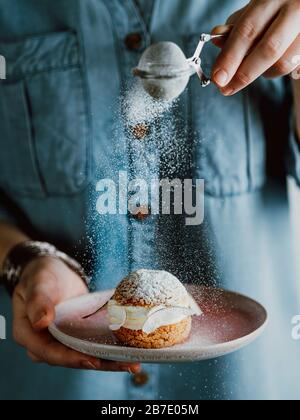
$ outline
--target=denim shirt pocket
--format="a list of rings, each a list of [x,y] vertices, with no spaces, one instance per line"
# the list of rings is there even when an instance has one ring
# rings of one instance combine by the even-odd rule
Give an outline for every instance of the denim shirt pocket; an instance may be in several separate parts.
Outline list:
[[[212,84],[203,89],[197,76],[193,76],[189,85],[189,121],[191,132],[193,133],[196,153],[195,160],[195,176],[205,180],[205,190],[207,194],[216,197],[226,197],[246,193],[263,185],[265,181],[265,156],[264,135],[261,129],[260,116],[251,114],[256,108],[250,100],[249,92],[246,90],[231,97],[225,97],[221,94],[216,86]],[[206,74],[210,75],[215,60],[219,50],[211,44],[207,44],[202,53],[202,64]],[[199,41],[199,35],[192,35],[185,38],[186,49],[191,57]]]
[[[0,185],[5,191],[23,196],[38,197],[75,194],[85,188],[89,180],[90,129],[87,109],[88,105],[87,93],[78,42],[77,35],[70,31],[30,37],[13,42],[0,42],[0,54],[5,57],[7,65],[7,78],[0,82]]]

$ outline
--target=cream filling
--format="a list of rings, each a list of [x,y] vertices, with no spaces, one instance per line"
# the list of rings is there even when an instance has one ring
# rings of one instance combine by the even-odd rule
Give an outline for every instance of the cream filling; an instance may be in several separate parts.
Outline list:
[[[149,334],[161,327],[179,323],[190,316],[203,314],[201,310],[193,298],[189,294],[181,306],[175,306],[177,307],[161,305],[149,308],[138,306],[124,306],[120,305],[113,299],[109,301],[107,305],[109,324],[111,330],[116,331],[123,327],[134,331],[142,330],[144,333]]]

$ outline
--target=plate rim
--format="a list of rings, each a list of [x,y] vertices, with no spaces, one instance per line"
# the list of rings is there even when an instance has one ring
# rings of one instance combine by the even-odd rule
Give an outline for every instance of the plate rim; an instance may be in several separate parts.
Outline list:
[[[199,349],[198,353],[195,348],[189,349],[185,349],[183,357],[179,355],[176,350],[180,351],[177,346],[161,349],[144,349],[108,344],[93,343],[96,349],[99,353],[117,353],[122,354],[122,361],[128,360],[129,361],[136,357],[141,359],[141,363],[158,363],[187,362],[201,360],[205,360],[204,353],[208,355],[211,354],[211,358],[215,358],[240,350],[253,342],[262,335],[269,322],[269,315],[267,310],[264,306],[254,299],[243,294],[237,292],[219,288],[200,286],[207,290],[212,289],[230,295],[237,297],[241,297],[253,303],[259,307],[262,313],[263,319],[261,326],[245,336],[223,343],[213,344]],[[79,338],[73,337],[61,331],[56,325],[54,320],[48,328],[49,331],[53,337],[64,345],[77,351],[74,347],[61,342],[58,337],[68,340],[71,337],[78,347],[86,347],[89,341]],[[88,296],[87,294],[81,296],[69,299],[58,304],[56,308],[63,305],[64,303]],[[160,360],[153,360],[154,354],[158,357],[162,357],[162,351],[165,356],[168,349],[169,351],[167,357]],[[113,289],[109,289],[90,294],[95,295],[102,294]],[[143,351],[143,356],[137,354]],[[115,360],[111,354],[112,359],[105,360]],[[148,354],[149,359],[146,358]]]

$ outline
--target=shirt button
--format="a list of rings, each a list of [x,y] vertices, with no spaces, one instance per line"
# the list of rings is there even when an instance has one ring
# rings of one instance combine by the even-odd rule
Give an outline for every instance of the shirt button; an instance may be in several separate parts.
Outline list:
[[[139,33],[132,33],[127,36],[124,41],[127,48],[132,51],[136,51],[141,49],[142,45],[142,35]]]
[[[144,386],[148,384],[150,378],[149,377],[148,373],[147,373],[143,371],[141,372],[136,374],[132,376],[132,382],[136,387],[140,387]]]
[[[147,219],[151,214],[150,208],[149,207],[144,205],[145,206],[140,206],[133,215],[134,219],[138,220],[139,221],[143,221]]]
[[[146,138],[150,133],[150,127],[147,125],[142,123],[140,124],[135,125],[137,126],[132,127],[132,133],[134,137],[138,140],[142,140]]]

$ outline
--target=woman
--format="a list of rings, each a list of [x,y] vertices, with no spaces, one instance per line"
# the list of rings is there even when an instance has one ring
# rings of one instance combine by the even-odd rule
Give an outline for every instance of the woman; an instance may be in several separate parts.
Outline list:
[[[300,84],[281,77],[295,70],[294,57],[300,54],[299,20],[300,10],[299,2],[290,0],[224,1],[142,0],[37,1],[29,0],[2,0],[0,7],[0,53],[8,61],[7,80],[0,83],[0,124],[2,128],[0,163],[1,210],[0,263],[3,271],[16,246],[30,238],[53,244],[90,268],[92,259],[98,288],[112,287],[127,273],[137,268],[161,268],[171,271],[184,281],[216,282],[225,287],[249,294],[267,306],[271,319],[268,331],[260,341],[240,353],[211,362],[190,365],[147,368],[143,375],[137,376],[140,366],[105,362],[76,353],[53,341],[46,330],[54,315],[54,305],[67,298],[87,292],[85,284],[72,265],[50,253],[42,259],[38,254],[22,267],[22,274],[13,293],[13,328],[15,341],[25,348],[31,360],[61,367],[80,368],[79,372],[32,364],[10,339],[1,343],[1,367],[0,392],[1,398],[102,399],[248,399],[299,398],[299,380],[292,375],[300,366],[297,344],[290,339],[290,320],[299,307],[286,188],[286,173],[291,174],[300,183],[299,145],[294,134],[295,120],[290,118],[294,99],[297,128],[300,133]],[[193,53],[201,32],[208,32],[229,18],[233,28],[218,59],[216,47],[207,47],[205,64],[212,73],[215,85],[203,90],[195,77],[177,105],[151,124],[141,127],[124,127],[122,116],[118,114],[118,102],[144,49],[153,42],[164,40],[177,42],[188,55]],[[141,216],[96,216],[95,183],[101,178],[115,178],[121,169],[150,180],[155,176],[206,179],[206,215],[204,225],[193,227],[185,226],[183,217],[151,216],[151,209]],[[11,301],[1,292],[1,313],[8,317]],[[90,370],[132,371],[136,376],[94,372]],[[266,80],[262,75],[276,79]]]

